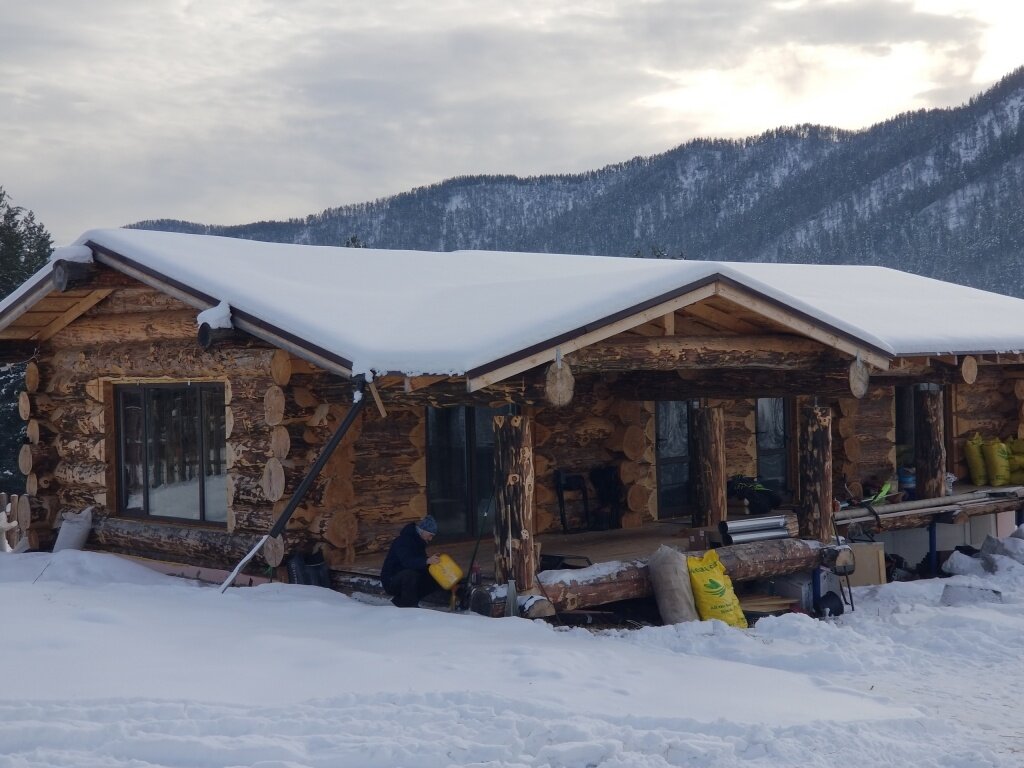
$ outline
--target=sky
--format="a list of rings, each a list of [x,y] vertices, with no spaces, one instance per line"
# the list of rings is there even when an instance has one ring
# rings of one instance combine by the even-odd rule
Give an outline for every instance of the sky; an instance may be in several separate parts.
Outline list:
[[[1024,686],[1024,539],[1006,538],[983,562],[956,553],[948,565],[953,577],[854,588],[854,610],[827,621],[796,613],[762,619],[746,631],[715,621],[592,632],[517,618],[495,619],[438,610],[395,608],[377,597],[350,597],[317,587],[274,583],[220,590],[153,571],[115,555],[67,550],[56,553],[0,554],[0,613],[8,657],[0,681],[0,765],[4,768],[223,768],[230,765],[263,768],[442,768],[447,765],[486,768],[833,768],[837,766],[913,766],[917,768],[1020,768],[1020,699]]]
[[[742,137],[782,125],[817,122],[856,130],[907,110],[959,105],[1024,63],[1015,33],[1024,26],[1024,4],[1002,0],[517,0],[403,0],[380,3],[333,0],[0,0],[0,183],[16,204],[32,210],[61,246],[88,229],[163,217],[225,225],[302,216],[335,206],[377,199],[458,175],[570,173],[658,153],[696,137]]]

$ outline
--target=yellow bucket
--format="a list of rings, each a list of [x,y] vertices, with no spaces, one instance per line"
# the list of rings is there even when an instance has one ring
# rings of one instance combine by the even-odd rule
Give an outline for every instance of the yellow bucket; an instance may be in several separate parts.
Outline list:
[[[463,572],[456,562],[448,554],[439,554],[440,561],[428,566],[429,573],[442,588],[448,590],[455,586],[463,578]]]

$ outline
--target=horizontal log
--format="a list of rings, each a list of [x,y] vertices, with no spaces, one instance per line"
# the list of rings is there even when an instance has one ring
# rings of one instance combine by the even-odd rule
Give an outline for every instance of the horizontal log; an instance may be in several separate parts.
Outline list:
[[[649,372],[623,373],[608,381],[609,390],[617,397],[636,400],[685,400],[705,397],[735,399],[758,397],[776,397],[814,393],[820,397],[839,396],[849,393],[848,370],[844,365],[840,371],[824,371],[820,373],[753,369],[726,375],[719,371],[683,371],[692,375],[686,379],[673,372]]]
[[[42,421],[43,425],[49,427],[53,432],[63,434],[73,434],[82,437],[89,435],[100,436],[104,434],[104,408],[101,404],[63,405],[53,411]]]
[[[31,529],[44,528],[52,528],[55,519],[56,513],[52,499],[44,499],[24,494],[18,497],[16,516],[20,530],[25,533]]]
[[[661,371],[718,368],[723,369],[820,370],[823,365],[840,364],[842,360],[824,345],[804,337],[776,335],[756,335],[752,336],[719,336],[699,337],[687,336],[621,337],[592,344],[577,350],[567,357],[574,369],[581,372],[654,370]]]
[[[105,462],[106,438],[102,436],[90,435],[81,437],[71,434],[62,434],[55,437],[54,444],[58,456],[62,459],[71,463],[90,462]]]
[[[95,488],[102,488],[106,486],[106,476],[107,464],[100,462],[75,462],[62,460],[57,463],[53,472],[56,482],[63,485],[70,485],[85,486]]]
[[[608,563],[600,563],[592,567],[576,570],[542,571],[538,576],[545,594],[558,611],[575,610],[624,600],[652,597],[653,593],[645,559],[621,564],[619,570],[613,570]],[[733,582],[740,582],[811,570],[821,564],[828,549],[817,542],[797,539],[780,539],[719,547],[715,550]],[[496,585],[487,589],[494,612],[503,604],[504,585]],[[703,550],[684,554],[701,557]]]
[[[49,364],[54,368],[76,374],[100,375],[113,377],[142,378],[174,377],[178,380],[219,377],[269,376],[274,349],[256,346],[256,342],[247,342],[247,346],[221,347],[208,351],[202,351],[191,337],[186,341],[163,341],[158,346],[150,344],[104,344],[91,347],[86,351],[76,347],[60,348],[55,351]]]
[[[239,532],[229,533],[223,528],[203,527],[115,517],[102,517],[94,521],[89,543],[90,548],[141,557],[178,562],[196,566],[231,570],[262,539],[262,534]],[[261,550],[248,567],[249,572],[260,572],[269,564]],[[285,535],[285,551],[289,550],[289,539]]]
[[[192,312],[194,321],[196,310],[178,299],[160,291],[148,287],[137,286],[117,288],[101,302],[89,311],[90,316],[117,314],[152,312],[157,313],[183,311],[188,310]]]
[[[109,343],[124,344],[147,343],[159,341],[194,339],[196,331],[196,311],[192,309],[155,313],[131,313],[112,315],[84,315],[57,332],[49,342],[57,347],[88,347]]]
[[[39,472],[51,469],[57,460],[57,453],[53,446],[40,443],[26,443],[21,446],[18,455],[18,468],[21,473],[26,476],[34,471]]]

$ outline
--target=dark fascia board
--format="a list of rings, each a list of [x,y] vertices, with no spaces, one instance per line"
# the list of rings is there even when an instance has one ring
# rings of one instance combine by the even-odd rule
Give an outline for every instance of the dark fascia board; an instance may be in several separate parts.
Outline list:
[[[752,294],[809,323],[847,340],[856,345],[872,351],[883,357],[893,359],[892,354],[849,333],[789,305],[771,296],[767,295],[733,279],[716,272],[701,279],[684,285],[633,306],[596,320],[579,327],[473,369],[466,373],[466,379],[474,379],[548,349],[559,346],[570,340],[594,331],[711,284],[724,284]]]
[[[232,307],[232,323],[234,327],[262,340],[286,350],[309,362],[347,378],[352,376],[352,361],[309,342],[254,315]],[[167,293],[200,310],[209,309],[219,303],[217,299],[193,287],[166,275],[93,241],[89,241],[85,244],[92,249],[97,262],[128,275],[152,287]]]
[[[6,308],[0,316],[0,330],[5,329],[33,306],[47,295],[54,289],[52,269],[41,276],[29,287],[25,291],[18,301]]]

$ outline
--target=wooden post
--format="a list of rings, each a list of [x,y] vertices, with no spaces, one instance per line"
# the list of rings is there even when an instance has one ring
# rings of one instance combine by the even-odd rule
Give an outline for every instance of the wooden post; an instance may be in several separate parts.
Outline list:
[[[726,518],[727,500],[727,490],[724,415],[721,407],[701,407],[694,412],[697,468],[696,488],[697,504],[693,522],[694,526],[716,526]]]
[[[808,406],[800,412],[800,537],[826,542],[833,538],[831,519],[833,499],[832,468],[831,409],[817,406]]]
[[[494,416],[495,446],[495,578],[496,582],[503,583],[510,578],[515,579],[518,591],[533,589],[537,567],[537,557],[534,542],[534,475],[532,439],[529,420],[525,415],[507,416]]]
[[[921,384],[915,390],[915,443],[916,495],[919,499],[938,498],[945,494],[946,457],[943,418],[943,400],[941,386],[932,384]]]

